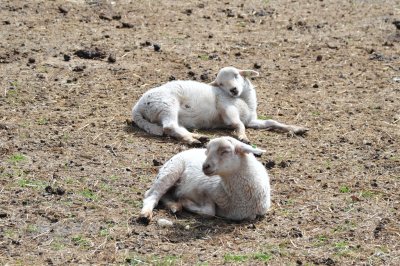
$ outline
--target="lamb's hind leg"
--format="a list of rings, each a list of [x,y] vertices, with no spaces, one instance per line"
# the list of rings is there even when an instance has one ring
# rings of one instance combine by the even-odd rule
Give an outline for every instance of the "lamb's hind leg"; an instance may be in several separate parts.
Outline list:
[[[163,167],[160,170],[151,188],[145,193],[145,197],[143,201],[143,206],[140,215],[139,220],[144,223],[148,224],[152,218],[152,212],[153,210],[160,200],[172,186],[174,186],[181,176],[184,170],[184,164],[182,160],[179,156],[175,156],[165,163]]]
[[[216,212],[215,207],[215,203],[211,201],[205,201],[200,204],[196,203],[193,201],[189,199],[182,199],[181,202],[182,206],[187,210],[194,213],[205,216],[215,216]]]
[[[200,145],[201,143],[200,141],[195,138],[200,138],[200,135],[191,133],[185,128],[181,126],[179,126],[178,121],[178,112],[176,111],[171,111],[169,112],[164,114],[161,119],[164,132],[166,134],[170,136],[174,137],[183,141],[186,143],[193,145]]]
[[[164,205],[166,208],[170,210],[174,214],[181,211],[182,210],[182,206],[181,202],[177,201],[172,198],[172,196],[167,193],[167,194],[164,195],[160,200]]]
[[[261,129],[274,130],[286,132],[299,135],[303,134],[309,130],[309,129],[303,127],[292,125],[288,125],[278,122],[274,120],[261,120],[257,119],[249,122],[246,126],[250,128]]]

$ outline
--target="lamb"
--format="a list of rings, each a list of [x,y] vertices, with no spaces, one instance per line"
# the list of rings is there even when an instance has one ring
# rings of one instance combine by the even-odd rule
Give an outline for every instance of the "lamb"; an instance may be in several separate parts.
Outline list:
[[[258,72],[251,70],[240,70],[233,67],[226,67],[221,69],[212,83],[208,84],[192,81],[173,81],[147,91],[134,106],[132,110],[133,120],[138,127],[153,135],[161,136],[165,134],[182,140],[188,144],[199,144],[204,136],[189,132],[186,128],[193,129],[231,128],[235,129],[237,138],[243,142],[250,143],[245,132],[245,127],[260,129],[276,130],[300,134],[305,133],[308,129],[292,125],[286,125],[273,120],[260,120],[256,114],[257,102],[255,89],[247,77],[258,76]]]
[[[160,201],[170,210],[175,213],[183,209],[205,216],[217,216],[232,220],[251,220],[266,214],[271,205],[269,177],[267,172],[263,165],[255,158],[254,154],[259,155],[265,151],[243,143],[231,137],[222,137],[211,140],[208,144],[206,149],[192,149],[181,152],[174,156],[163,165],[150,189],[146,192],[139,220],[148,224],[152,218],[152,211]]]
[[[189,144],[199,144],[203,136],[190,132],[185,128],[194,129],[225,128],[230,127],[235,129],[237,138],[241,141],[249,143],[245,130],[246,127],[253,128],[260,128],[290,132],[296,134],[303,134],[308,129],[292,125],[286,125],[273,120],[261,120],[257,118],[257,102],[256,93],[253,86],[247,77],[260,75],[254,70],[240,70],[233,67],[226,67],[219,70],[216,80],[209,84],[192,81],[173,81],[147,91],[139,100],[132,109],[133,120],[138,127],[153,135],[161,136],[165,134],[180,139]]]

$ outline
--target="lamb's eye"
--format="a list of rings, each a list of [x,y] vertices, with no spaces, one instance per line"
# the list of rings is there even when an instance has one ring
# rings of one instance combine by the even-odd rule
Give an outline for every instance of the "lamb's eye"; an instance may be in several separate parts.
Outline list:
[[[238,79],[239,75],[240,74],[234,74],[234,78],[237,79]]]
[[[221,155],[227,154],[231,151],[227,150],[222,150],[221,153]]]

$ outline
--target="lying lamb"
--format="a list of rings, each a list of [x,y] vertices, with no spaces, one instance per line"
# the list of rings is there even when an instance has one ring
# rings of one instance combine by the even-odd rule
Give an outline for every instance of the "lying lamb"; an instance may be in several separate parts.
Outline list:
[[[165,134],[180,139],[189,144],[198,144],[203,136],[189,132],[186,128],[195,129],[226,128],[230,127],[235,129],[238,139],[244,142],[249,142],[245,132],[245,127],[262,129],[277,130],[299,134],[306,132],[306,128],[290,125],[286,125],[273,120],[258,120],[256,109],[257,105],[256,93],[252,83],[245,77],[258,76],[258,72],[251,70],[239,70],[233,67],[225,67],[220,70],[214,82],[208,84],[192,81],[173,81],[147,91],[138,101],[132,110],[133,120],[136,125],[151,134],[161,136]]]
[[[169,209],[174,213],[179,211],[183,208],[187,210],[201,215],[221,217],[234,220],[255,219],[257,215],[264,215],[270,207],[270,187],[268,173],[262,164],[257,160],[253,154],[260,154],[266,151],[249,146],[231,137],[222,137],[211,140],[205,149],[192,149],[184,151],[174,156],[162,166],[151,188],[146,192],[140,216],[140,220],[147,223],[152,219],[152,211],[160,200]]]

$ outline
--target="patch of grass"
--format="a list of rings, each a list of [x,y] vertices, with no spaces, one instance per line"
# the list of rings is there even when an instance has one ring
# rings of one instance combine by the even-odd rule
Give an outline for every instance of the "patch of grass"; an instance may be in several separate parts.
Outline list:
[[[361,197],[366,198],[371,198],[376,195],[376,193],[372,191],[367,190],[365,191],[361,191]]]
[[[113,181],[119,180],[120,178],[121,177],[116,175],[113,175],[109,176],[109,179]]]
[[[39,125],[47,125],[48,124],[48,120],[45,118],[40,118],[36,120],[36,123]]]
[[[26,231],[29,233],[33,233],[38,232],[38,229],[36,225],[32,224],[28,224],[26,228]]]
[[[18,82],[16,81],[10,81],[9,83],[11,84],[9,85],[15,89],[18,87]]]
[[[345,255],[349,253],[350,249],[349,250],[349,245],[347,241],[340,241],[334,244],[335,253],[338,255]]]
[[[13,238],[15,235],[16,234],[14,230],[10,229],[5,229],[3,232],[3,234],[4,236],[9,238]]]
[[[268,262],[272,257],[272,255],[268,253],[260,252],[258,253],[254,253],[252,256],[252,258],[259,261]]]
[[[271,116],[259,115],[258,114],[258,119],[264,120],[268,120],[273,118]]]
[[[65,245],[59,241],[53,241],[51,244],[51,248],[56,251],[59,251],[64,249],[65,247]]]
[[[207,55],[206,55],[202,54],[204,55],[199,55],[198,58],[199,58],[204,61],[205,61],[209,60],[209,56]]]
[[[174,255],[169,255],[165,257],[161,257],[161,258],[156,256],[151,259],[151,263],[152,265],[163,266],[169,266],[176,265],[178,264],[177,260],[180,258]]]
[[[108,228],[104,228],[99,231],[99,235],[103,237],[109,236],[109,229]]]
[[[66,141],[69,140],[70,136],[68,133],[64,132],[62,138],[65,142]]]
[[[318,111],[314,111],[310,113],[314,116],[320,116],[320,112]]]
[[[47,183],[39,180],[28,179],[26,178],[20,178],[22,179],[18,179],[17,182],[18,186],[24,188],[28,187],[40,189],[44,189],[47,185]]]
[[[317,237],[313,243],[314,248],[315,247],[319,247],[322,246],[326,244],[328,240],[327,236],[323,235],[321,235]]]
[[[73,236],[72,239],[71,239],[74,244],[75,245],[85,248],[91,247],[90,246],[90,241],[85,238],[81,235],[75,235],[77,236]]]
[[[347,193],[351,192],[350,188],[347,186],[341,186],[339,189],[340,193]]]
[[[28,160],[27,159],[23,154],[13,154],[9,159],[9,161],[15,164]]]
[[[327,160],[326,162],[325,160],[325,168],[327,169],[331,169],[331,161]]]
[[[248,256],[246,255],[237,255],[228,253],[224,255],[224,261],[225,263],[232,262],[244,262],[248,260]]]
[[[87,188],[86,188],[80,192],[81,195],[87,199],[89,199],[95,201],[98,199],[98,196],[91,190]]]

